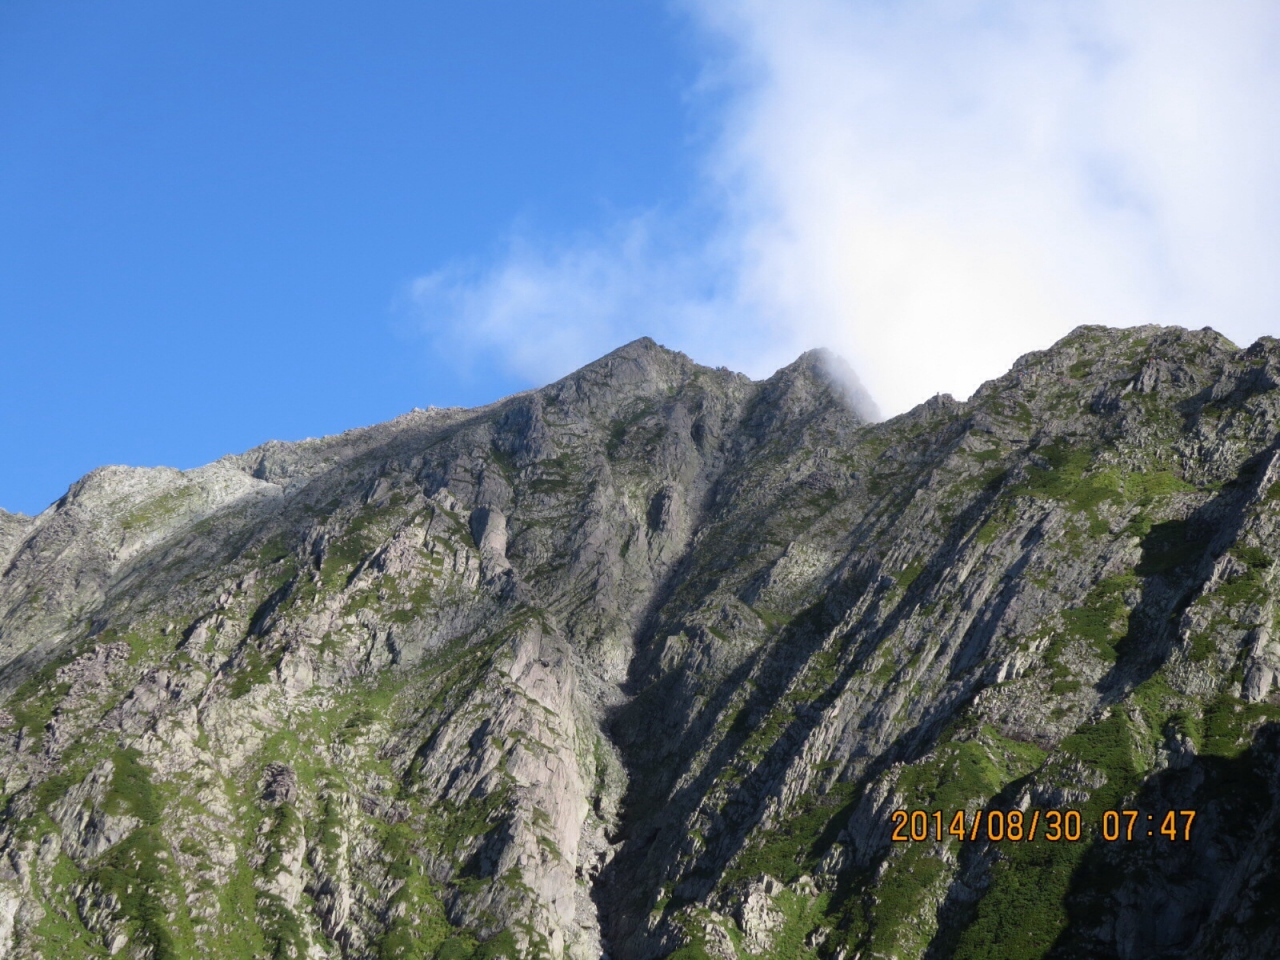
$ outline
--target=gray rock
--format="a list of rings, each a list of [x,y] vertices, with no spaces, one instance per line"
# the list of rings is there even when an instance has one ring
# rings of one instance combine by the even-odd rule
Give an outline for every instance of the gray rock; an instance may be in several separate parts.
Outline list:
[[[1264,959],[1280,936],[1274,900],[1280,788],[1274,581],[1280,546],[1280,343],[1268,337],[1241,351],[1211,330],[1082,327],[961,402],[943,395],[884,423],[835,358],[812,351],[763,382],[700,366],[646,338],[555,383],[482,408],[414,411],[386,424],[295,444],[273,443],[190,472],[104,467],[36,518],[0,513],[0,771],[9,800],[0,829],[0,957],[44,957],[66,929],[116,955],[232,955],[246,943],[270,955],[315,958],[394,956],[406,945],[455,956],[479,940],[490,955],[657,960],[687,946],[714,956],[924,957],[1033,954],[1051,942],[1066,956]],[[1070,809],[1096,830],[1106,808],[1152,815],[1150,842],[1080,844],[1041,864],[1032,845],[932,835],[934,820]],[[894,841],[896,810],[927,813],[926,840]],[[1166,812],[1197,815],[1179,841],[1160,834]]]

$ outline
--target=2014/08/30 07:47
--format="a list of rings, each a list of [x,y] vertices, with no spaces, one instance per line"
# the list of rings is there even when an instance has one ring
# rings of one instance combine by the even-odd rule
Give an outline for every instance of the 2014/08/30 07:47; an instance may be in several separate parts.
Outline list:
[[[895,842],[943,841],[949,839],[998,842],[1006,840],[1016,842],[1043,840],[1050,842],[1077,842],[1087,838],[1082,813],[1076,810],[985,810],[972,811],[958,810],[948,817],[942,810],[895,810],[890,817],[895,825],[891,838]],[[1103,813],[1099,827],[1087,832],[1088,837],[1100,836],[1103,840],[1112,841],[1161,836],[1170,840],[1189,841],[1192,823],[1197,815],[1195,810],[1166,811],[1162,815],[1144,814],[1136,810],[1108,810]]]

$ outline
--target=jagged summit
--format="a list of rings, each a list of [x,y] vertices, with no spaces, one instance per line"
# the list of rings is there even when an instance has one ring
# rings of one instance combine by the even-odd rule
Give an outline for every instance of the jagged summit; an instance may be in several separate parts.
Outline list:
[[[710,368],[642,338],[554,383],[477,409],[424,410],[330,438],[266,445],[195,470],[102,468],[37,518],[0,513],[0,770],[0,957],[88,956],[644,960],[1101,957],[1265,960],[1280,937],[1271,891],[1280,880],[1280,645],[1274,639],[1280,524],[1280,342],[1267,338],[1242,351],[1211,331],[1081,327],[960,402],[942,395],[881,423],[851,400],[828,354],[812,351],[762,381]],[[931,830],[1070,809],[1082,815],[1082,839],[1067,843]],[[1106,811],[1198,811],[1184,836],[1105,842]]]
[[[395,441],[399,436],[412,435],[450,423],[531,402],[533,398],[562,400],[572,394],[606,408],[634,396],[677,389],[695,377],[705,376],[751,382],[745,375],[699,365],[686,355],[662,346],[647,335],[624,345],[548,386],[533,389],[479,408],[440,408],[416,409],[385,423],[351,429],[335,435],[294,441],[270,440],[241,454],[231,454],[217,461],[271,483],[288,485],[307,480],[319,472]],[[802,376],[814,378],[814,384],[837,383],[844,387],[857,414],[868,420],[874,419],[874,403],[866,396],[851,369],[829,350],[810,350],[765,382]],[[88,476],[72,486],[72,491],[88,480]]]

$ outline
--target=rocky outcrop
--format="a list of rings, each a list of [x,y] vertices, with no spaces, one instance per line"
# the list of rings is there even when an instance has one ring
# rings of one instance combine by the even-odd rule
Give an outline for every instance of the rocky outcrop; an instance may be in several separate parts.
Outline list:
[[[1280,343],[1267,337],[1243,351],[1210,330],[1081,328],[961,402],[942,396],[883,424],[833,357],[813,351],[761,383],[638,340],[557,383],[477,410],[425,410],[332,438],[268,445],[191,472],[104,467],[36,518],[0,514],[0,768],[7,800],[0,833],[0,957],[40,957],[71,948],[127,957],[488,958],[983,957],[1266,958],[1279,937],[1280,768],[1274,580],[1280,535]],[[1070,808],[1081,815],[1078,840],[1013,837]],[[1116,822],[1132,826],[1133,839],[1105,839]],[[1002,839],[974,828],[1000,822]]]

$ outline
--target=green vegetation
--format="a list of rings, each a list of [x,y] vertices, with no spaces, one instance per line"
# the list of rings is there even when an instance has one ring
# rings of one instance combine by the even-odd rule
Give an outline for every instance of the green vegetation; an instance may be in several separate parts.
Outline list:
[[[1205,707],[1203,721],[1203,740],[1200,751],[1206,755],[1228,758],[1238,757],[1249,746],[1252,732],[1262,722],[1280,719],[1280,707],[1264,703],[1251,703],[1224,693],[1216,696]]]
[[[82,873],[65,854],[60,854],[52,872],[52,881],[46,894],[43,914],[35,930],[35,937],[41,945],[45,956],[55,956],[62,960],[79,960],[104,956],[100,938],[86,928],[81,919],[72,893],[83,878]]]
[[[1099,448],[1073,445],[1060,440],[1037,450],[1038,454],[1049,463],[1047,467],[1032,466],[1028,471],[1026,480],[1012,491],[1016,495],[1021,494],[1064,502],[1075,511],[1085,514],[1089,521],[1089,533],[1099,537],[1108,531],[1108,524],[1097,512],[1103,502],[1134,503],[1139,507],[1139,517],[1130,525],[1142,536],[1151,525],[1142,512],[1157,500],[1179,492],[1192,491],[1196,488],[1167,470],[1126,471],[1114,467],[1093,468]]]
[[[496,444],[492,443],[489,450],[490,460],[497,467],[508,484],[515,483],[518,471],[513,455]]]
[[[152,782],[150,770],[140,762],[142,754],[136,748],[118,749],[113,755],[113,778],[104,802],[106,812],[118,815],[124,814],[136,817],[146,825],[154,825],[160,822],[163,811],[163,804]]]
[[[989,544],[995,541],[1005,526],[1002,522],[994,518],[986,521],[979,529],[975,535],[975,539],[977,543],[985,545]]]
[[[924,569],[925,565],[924,559],[918,557],[912,559],[909,564],[900,571],[895,578],[899,589],[904,592],[908,590]]]
[[[933,931],[917,922],[931,899],[938,896],[950,872],[935,843],[913,843],[895,846],[886,869],[873,884],[867,877],[832,902],[831,916],[838,923],[850,951],[868,951],[887,956],[922,951]],[[938,812],[949,818],[958,810],[974,811],[986,806],[1006,785],[1038,767],[1046,754],[1037,746],[1007,738],[988,725],[977,731],[953,732],[929,757],[903,768],[895,788],[905,809]],[[941,846],[951,846],[955,841],[948,836]]]
[[[386,827],[382,841],[384,854],[389,862],[389,874],[400,882],[389,904],[393,919],[375,946],[378,960],[422,960],[449,955],[464,958],[474,956],[475,944],[458,938],[446,919],[439,891],[427,875],[425,867],[415,848],[416,834],[406,823]]]
[[[59,656],[47,663],[21,684],[8,700],[7,706],[14,718],[15,725],[39,747],[43,742],[45,728],[70,689],[70,683],[56,681],[57,672],[82,654],[87,646],[95,642],[91,640],[76,645],[66,650]],[[114,635],[108,630],[99,640],[104,643]]]
[[[155,960],[182,960],[195,955],[194,936],[184,898],[175,881],[176,868],[159,827],[145,826],[139,828],[105,854],[97,866],[86,873],[86,877],[96,882],[106,894],[113,895],[118,899],[120,915],[128,921],[132,939],[149,947]]]
[[[757,834],[753,843],[739,855],[734,864],[725,874],[726,882],[751,879],[761,874],[767,874],[786,883],[792,883],[803,874],[812,872],[818,859],[838,830],[833,828],[834,823],[842,825],[847,818],[856,789],[853,783],[840,783],[823,795],[809,794],[796,801],[793,814],[765,833]]]
[[[532,927],[539,882],[509,862],[511,834],[521,832],[518,855],[573,872],[576,850],[563,849],[521,758],[577,757],[591,832],[603,825],[628,844],[612,869],[664,872],[660,890],[636,890],[636,908],[684,929],[680,960],[709,960],[746,939],[730,920],[736,892],[763,873],[789,885],[772,898],[782,917],[761,960],[928,956],[965,960],[1044,957],[1070,922],[1091,844],[933,841],[886,845],[863,825],[872,800],[942,815],[1011,809],[1034,787],[1089,791],[1082,818],[1091,829],[1101,809],[1135,803],[1145,778],[1167,800],[1197,776],[1196,801],[1250,791],[1249,804],[1270,803],[1254,738],[1280,707],[1238,699],[1252,625],[1271,611],[1267,508],[1250,504],[1244,479],[1204,510],[1208,488],[1180,477],[1228,477],[1275,437],[1268,399],[1196,417],[1187,378],[1164,378],[1158,396],[1125,395],[1117,418],[1081,411],[1099,386],[1116,399],[1141,342],[1096,331],[1077,336],[1072,366],[1034,357],[958,413],[939,403],[882,425],[854,427],[796,390],[785,429],[755,431],[752,410],[776,392],[742,382],[699,409],[700,387],[653,385],[654,398],[581,404],[564,390],[563,424],[547,422],[549,442],[573,451],[532,463],[499,412],[414,416],[412,426],[329,447],[268,508],[225,509],[135,562],[127,551],[97,600],[76,611],[59,609],[65,590],[26,584],[26,613],[65,621],[67,653],[31,676],[27,659],[10,668],[14,723],[3,828],[32,878],[19,953],[105,958],[102,924],[85,929],[76,899],[117,910],[138,956],[295,960],[312,946],[384,960],[533,960],[551,955],[547,936]],[[520,583],[469,587],[451,569],[476,546],[463,515],[425,500],[445,481],[470,506],[483,476],[511,484],[511,555]],[[85,803],[136,828],[99,857],[76,862],[54,850],[60,799],[106,758],[114,768]],[[538,655],[555,671],[565,642],[581,682],[579,700],[559,716],[508,675],[513,637],[555,617],[556,635]],[[1185,654],[1157,663],[1209,561],[1208,541],[1239,524],[1231,576],[1197,600]],[[644,553],[640,532],[664,510],[660,489],[690,504],[688,545],[661,559]],[[137,506],[122,522],[134,537],[195,515],[196,482]],[[1023,631],[1018,671],[995,686],[969,653],[988,635],[1002,657],[1011,630]],[[58,667],[100,643],[128,643],[106,676],[59,682]],[[624,562],[592,554],[595,503],[610,503]],[[694,446],[660,450],[676,402],[706,431]],[[148,696],[126,699],[128,685],[160,679],[174,696],[140,737]],[[269,762],[287,762],[298,778],[292,802],[260,796]],[[317,666],[311,684],[275,685],[287,643]],[[627,706],[596,725],[601,678],[627,676]],[[646,838],[661,805],[692,819],[688,837]],[[1198,751],[1166,767],[1160,750],[1171,737],[1189,737]],[[317,916],[339,885],[348,930]],[[407,642],[387,664],[388,641],[472,631],[445,644]],[[185,761],[150,769],[157,736]],[[367,564],[394,537],[395,575]],[[1075,587],[1134,555],[1132,573]],[[1147,661],[1123,645],[1151,623]],[[532,732],[542,718],[569,737],[541,744]],[[1025,743],[984,722],[994,717],[1040,739]],[[832,757],[803,772],[789,766],[819,748]],[[826,857],[849,865],[807,887]],[[575,792],[551,760],[552,787]],[[614,464],[597,476],[591,465],[604,451]],[[664,862],[669,838],[688,858]],[[1048,754],[1041,747],[1088,718]],[[1176,437],[1185,416],[1200,436]],[[519,603],[539,596],[552,613]]]
[[[82,777],[65,772],[48,777],[34,788],[33,794],[36,810],[47,810],[50,805],[63,797],[70,789],[81,781]]]
[[[800,893],[790,890],[783,890],[776,895],[773,904],[783,915],[784,921],[781,929],[774,933],[770,948],[762,956],[762,960],[809,960],[816,957],[816,952],[805,944],[808,934],[821,924],[829,899],[825,894],[812,899]]]
[[[1170,687],[1162,670],[1156,673],[1132,690],[1129,697],[1131,703],[1138,708],[1142,722],[1153,736],[1152,747],[1159,744],[1172,717],[1183,707],[1186,698]]]
[[[55,711],[70,689],[70,683],[48,684],[47,679],[42,683],[38,676],[34,681],[28,681],[12,699],[12,712],[16,725],[24,731],[26,736],[30,737],[38,747],[42,744],[46,725],[51,721]],[[24,691],[31,690],[24,698]]]
[[[120,915],[128,922],[132,939],[149,947],[157,960],[175,960],[193,954],[193,931],[171,854],[158,825],[165,806],[151,780],[151,770],[141,763],[142,754],[137,749],[127,748],[113,753],[114,772],[104,802],[106,813],[136,817],[143,824],[104,854],[95,866],[84,873],[86,881],[96,883],[104,893],[118,897]]]
[[[1197,488],[1168,471],[1154,470],[1143,472],[1125,474],[1123,485],[1125,496],[1131,500],[1136,500],[1144,507],[1159,498],[1182,492],[1194,492]]]
[[[443,853],[454,863],[462,862],[464,852],[472,846],[475,839],[483,836],[500,827],[510,818],[513,807],[511,785],[508,781],[501,787],[483,796],[470,798],[459,802],[444,800],[433,806],[421,827],[421,838],[427,846]]]
[[[120,521],[122,529],[129,531],[154,527],[170,519],[179,513],[187,502],[198,493],[199,487],[193,483],[173,491],[166,492],[137,506]]]
[[[991,884],[977,906],[972,922],[959,934],[954,960],[1034,960],[1045,955],[1067,924],[1066,900],[1074,871],[1088,847],[1086,843],[1048,842],[1041,835],[1035,842],[1000,842],[1001,857],[991,869]],[[1128,719],[1115,711],[1109,718],[1082,728],[1062,742],[1056,755],[1042,768],[1047,778],[1070,779],[1063,776],[1062,765],[1076,761],[1105,773],[1106,781],[1080,808],[1085,824],[1098,824],[1103,810],[1117,808],[1138,784],[1140,776],[1133,752],[1132,735]]]
[[[1212,631],[1203,631],[1190,636],[1190,648],[1188,654],[1189,659],[1193,662],[1202,663],[1211,659],[1218,649],[1215,637]]]
[[[421,618],[431,602],[433,593],[431,581],[423,580],[416,584],[406,593],[401,593],[395,601],[406,605],[390,612],[387,616],[393,623],[402,624],[411,623]]]
[[[278,895],[258,890],[255,900],[257,923],[271,956],[272,960],[291,960],[305,955],[306,937],[298,917]]]
[[[837,680],[841,649],[833,644],[828,644],[811,654],[800,677],[795,682],[789,695],[789,699],[796,703],[812,703],[828,693]]]
[[[1076,511],[1085,512],[1093,516],[1099,504],[1118,495],[1120,491],[1115,475],[1107,473],[1085,476],[1096,454],[1096,449],[1075,446],[1059,441],[1037,451],[1048,463],[1047,467],[1034,466],[1029,469],[1027,478],[1014,492],[1039,497],[1064,501]]]
[[[246,695],[256,686],[270,682],[284,655],[283,645],[272,651],[264,652],[252,641],[247,641],[241,650],[241,665],[234,671],[229,690],[232,699],[238,699]]]
[[[713,960],[706,949],[704,938],[700,937],[680,948],[669,956],[667,960]]]
[[[1138,580],[1134,575],[1121,575],[1100,580],[1092,589],[1078,608],[1066,610],[1062,615],[1068,631],[1071,635],[1090,643],[1096,652],[1105,659],[1114,661],[1117,656],[1117,643],[1127,632],[1129,611],[1124,601],[1124,593],[1137,586]]]
[[[254,553],[252,562],[255,567],[270,567],[282,561],[293,557],[293,539],[287,534],[282,532],[274,535],[260,545]]]
[[[358,564],[374,551],[389,533],[387,523],[395,514],[394,507],[387,505],[365,504],[350,520],[341,533],[326,541],[324,558],[320,570],[320,579],[326,590],[334,590],[346,585]],[[444,513],[449,514],[457,526],[465,528],[456,514],[441,508]]]
[[[755,725],[739,748],[736,765],[740,774],[744,774],[758,763],[777,741],[794,717],[793,705],[784,700],[768,712],[762,721]],[[749,707],[744,707],[735,718],[734,722],[730,729],[731,733],[741,733],[749,728],[751,711]]]
[[[562,494],[573,488],[575,480],[581,469],[568,454],[562,454],[538,463],[540,474],[530,482],[529,489],[535,494]]]
[[[609,434],[606,444],[606,455],[611,459],[616,459],[630,432],[639,424],[654,413],[656,408],[652,401],[645,400],[637,408],[628,415],[614,420],[610,424]]]
[[[1247,569],[1244,573],[1231,577],[1219,586],[1214,596],[1228,608],[1246,604],[1264,604],[1267,598],[1266,579],[1266,570],[1272,565],[1272,559],[1263,551],[1257,548],[1240,546],[1231,551],[1235,556],[1247,565]],[[1252,626],[1252,623],[1240,625]]]
[[[980,463],[985,463],[1001,459],[1004,454],[998,447],[975,452],[969,452],[970,457]]]
[[[1261,570],[1269,568],[1273,563],[1273,559],[1266,551],[1259,547],[1237,544],[1231,550],[1232,555],[1243,562],[1252,569]]]
[[[1178,710],[1170,715],[1165,726],[1165,732],[1175,735],[1188,737],[1198,752],[1202,752],[1203,742],[1203,726],[1199,717],[1192,710]]]

